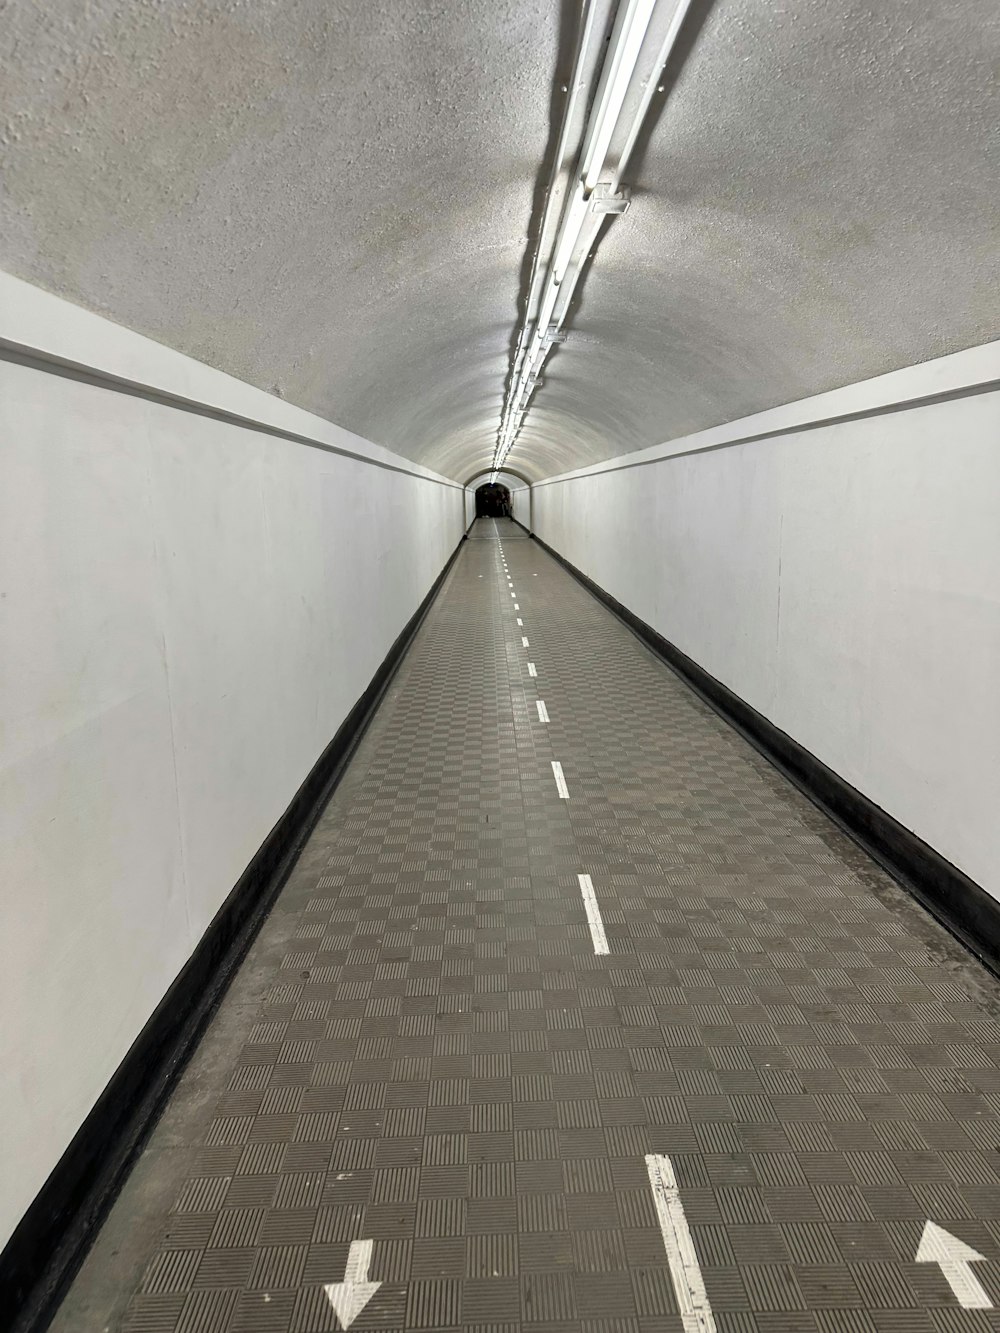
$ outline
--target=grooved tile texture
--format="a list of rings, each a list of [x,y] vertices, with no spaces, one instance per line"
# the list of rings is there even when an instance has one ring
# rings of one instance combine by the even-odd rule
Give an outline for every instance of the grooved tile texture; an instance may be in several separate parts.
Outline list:
[[[994,984],[842,835],[511,522],[479,520],[316,831],[326,864],[282,901],[292,929],[246,1021],[236,1060],[218,1064],[211,1109],[118,1327],[131,1333],[313,1333],[339,1327],[322,1285],[342,1280],[351,1240],[372,1239],[371,1279],[382,1284],[354,1328],[505,1333],[682,1333],[683,1325],[649,1190],[644,1154],[670,1155],[720,1333],[979,1333],[1000,1328],[996,1310],[961,1311],[939,1268],[913,1262],[925,1219],[932,1218],[986,1255],[975,1274],[1000,1301],[1000,1033]],[[596,956],[576,877],[590,874],[611,952]],[[561,763],[570,798],[559,798],[551,763]]]

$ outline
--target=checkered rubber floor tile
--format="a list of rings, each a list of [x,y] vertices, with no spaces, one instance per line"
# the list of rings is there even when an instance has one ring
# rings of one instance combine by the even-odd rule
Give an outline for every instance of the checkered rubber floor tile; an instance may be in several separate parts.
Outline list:
[[[99,1243],[56,1327],[152,1333],[322,1333],[352,1317],[354,1329],[494,1333],[978,1333],[1000,1323],[1000,1021],[995,984],[836,829],[511,522],[478,522],[312,839],[313,872],[293,879],[247,961],[251,999],[233,1007],[234,1058],[211,1060],[213,1028],[195,1090],[207,1108],[154,1224],[142,1265],[112,1308],[86,1298],[115,1265]],[[977,1252],[973,1263],[915,1262],[928,1219]],[[670,1262],[657,1201],[693,1242],[693,1270]],[[648,1157],[669,1159],[677,1198],[653,1195]],[[590,876],[594,917],[589,921],[580,875]],[[147,1152],[170,1155],[158,1130]]]

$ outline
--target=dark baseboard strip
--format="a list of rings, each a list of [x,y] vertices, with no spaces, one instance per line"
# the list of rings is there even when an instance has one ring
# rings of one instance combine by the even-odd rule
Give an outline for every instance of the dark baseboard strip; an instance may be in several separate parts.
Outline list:
[[[196,949],[152,1015],[0,1255],[0,1316],[11,1333],[39,1333],[46,1327],[159,1116],[168,1097],[340,779],[379,702],[462,547],[461,541],[422,603],[401,632],[369,684],[216,915]]]
[[[531,537],[562,565],[717,712],[876,861],[994,973],[1000,976],[1000,904],[974,881],[753,708],[598,585],[535,534]]]

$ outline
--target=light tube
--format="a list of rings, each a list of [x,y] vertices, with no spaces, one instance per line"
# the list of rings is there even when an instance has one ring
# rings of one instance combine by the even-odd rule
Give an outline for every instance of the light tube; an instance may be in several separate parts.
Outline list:
[[[574,194],[570,201],[565,217],[561,235],[552,264],[552,272],[555,284],[561,283],[579,238],[582,225],[586,218],[589,207],[582,182],[577,184]]]
[[[584,153],[582,176],[585,189],[591,191],[604,170],[605,159],[635,68],[636,62],[657,0],[628,0],[623,22],[611,54],[612,64],[600,96],[593,124]]]
[[[600,227],[602,216],[591,218],[592,192],[606,172],[608,152],[616,135],[626,135],[606,184],[612,196],[618,194],[622,175],[656,91],[656,84],[693,0],[620,0],[591,111],[588,117],[571,194],[561,200],[562,209],[547,269],[543,266],[539,249],[534,254],[525,317],[517,340],[508,395],[502,411],[493,466],[499,470],[514,444],[546,359],[557,339],[582,268],[572,259],[586,233],[588,246]],[[548,235],[557,201],[551,194],[565,155],[570,116],[582,92],[581,75],[594,34],[596,5],[589,0],[584,5],[584,27],[574,70],[571,94],[561,130],[548,201],[539,229],[539,238]],[[643,71],[645,80],[626,122],[621,112],[633,82],[654,11],[668,3],[673,11],[652,69]],[[544,283],[534,319],[536,291]],[[598,206],[595,210],[600,216],[612,210]],[[554,319],[557,305],[562,313]]]
[[[657,56],[653,71],[643,91],[641,99],[613,175],[612,188],[617,191],[621,177],[633,150],[641,127],[657,89],[658,82],[691,4],[693,0],[677,0],[677,5]]]

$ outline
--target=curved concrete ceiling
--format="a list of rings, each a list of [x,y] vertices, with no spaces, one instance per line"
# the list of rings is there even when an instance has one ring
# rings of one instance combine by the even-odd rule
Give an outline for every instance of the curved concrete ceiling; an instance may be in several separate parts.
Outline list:
[[[511,489],[517,489],[526,485],[530,486],[531,482],[527,476],[504,466],[500,471],[495,473],[491,468],[480,470],[473,475],[463,480],[463,485],[468,488],[484,484],[492,478]]]
[[[543,178],[571,65],[579,8],[572,0],[509,0],[253,3],[230,0],[97,0],[76,7],[7,0],[0,40],[6,100],[0,144],[0,266],[461,480],[492,458]],[[995,337],[1000,248],[996,124],[1000,21],[994,0],[797,1],[783,8],[745,0],[697,5],[667,70],[653,123],[629,169],[633,208],[605,231],[573,312],[567,342],[553,353],[509,462],[528,477],[546,476]]]

